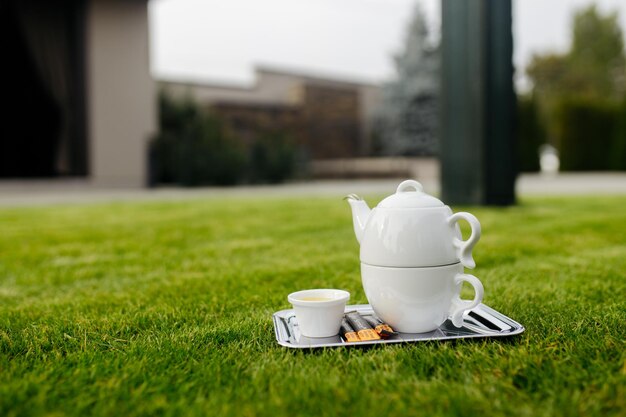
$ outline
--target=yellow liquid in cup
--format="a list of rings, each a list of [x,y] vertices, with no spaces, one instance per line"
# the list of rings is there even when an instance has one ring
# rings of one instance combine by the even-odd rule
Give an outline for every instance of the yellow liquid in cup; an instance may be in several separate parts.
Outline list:
[[[332,301],[333,299],[334,298],[326,297],[314,297],[310,296],[312,297],[305,297],[299,298],[299,300],[306,301],[315,301],[319,302],[328,301]]]

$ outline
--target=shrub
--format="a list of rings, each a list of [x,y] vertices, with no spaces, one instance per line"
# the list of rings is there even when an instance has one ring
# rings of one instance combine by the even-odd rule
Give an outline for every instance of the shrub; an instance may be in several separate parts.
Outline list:
[[[540,119],[537,102],[534,96],[519,96],[517,104],[517,116],[518,116],[516,129],[518,165],[520,171],[525,172],[535,172],[539,170],[539,149],[542,144],[546,143],[546,130]]]
[[[570,98],[561,101],[557,114],[558,136],[558,145],[561,161],[561,171],[577,171],[606,170],[611,168],[611,154],[613,150],[619,113],[618,106],[610,102],[575,99]]]
[[[250,153],[250,179],[254,182],[262,182],[277,183],[285,180],[293,175],[295,166],[296,154],[295,148],[288,138],[284,134],[277,132],[263,134],[258,140],[253,143]]]
[[[224,129],[219,119],[203,110],[189,98],[176,101],[162,91],[159,97],[160,117],[159,121],[160,133],[151,141],[149,154],[150,162],[150,184],[171,183],[188,186],[209,185],[230,185],[244,181],[268,183],[277,183],[294,175],[298,154],[291,140],[281,133],[258,133],[259,137],[246,149],[239,140]]]
[[[149,172],[149,185],[154,186],[160,183],[174,183],[178,182],[178,172],[180,155],[178,153],[178,136],[169,132],[162,131],[152,139],[149,145],[149,154],[148,158]]]
[[[203,185],[231,185],[241,180],[245,174],[245,153],[236,140],[227,136],[218,120],[214,117],[202,111],[191,99],[173,100],[162,91],[159,97],[160,118],[159,123],[160,131],[150,143],[150,183],[154,185],[160,183],[173,183],[190,186]]]
[[[245,174],[245,153],[232,138],[226,137],[218,121],[208,116],[202,116],[196,121],[186,126],[180,134],[179,139],[179,153],[178,184],[189,186],[206,185],[210,184],[219,185],[231,185],[241,181]]]
[[[621,107],[617,115],[618,119],[611,152],[611,168],[617,170],[626,170],[626,95],[622,102]]]

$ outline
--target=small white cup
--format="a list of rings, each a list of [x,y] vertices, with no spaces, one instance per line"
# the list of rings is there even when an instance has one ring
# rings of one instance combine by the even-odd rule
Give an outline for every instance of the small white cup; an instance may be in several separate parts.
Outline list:
[[[350,297],[350,293],[346,291],[335,289],[313,289],[295,292],[288,295],[288,300],[293,306],[302,336],[317,338],[330,337],[338,334],[345,309],[346,304]]]

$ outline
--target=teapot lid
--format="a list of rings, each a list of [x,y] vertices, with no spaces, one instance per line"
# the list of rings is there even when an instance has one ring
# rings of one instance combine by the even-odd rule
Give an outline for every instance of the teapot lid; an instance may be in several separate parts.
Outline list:
[[[389,196],[380,202],[378,206],[380,208],[416,208],[439,207],[443,207],[444,203],[438,199],[424,192],[422,186],[419,182],[412,180],[407,180],[399,184],[395,194]]]

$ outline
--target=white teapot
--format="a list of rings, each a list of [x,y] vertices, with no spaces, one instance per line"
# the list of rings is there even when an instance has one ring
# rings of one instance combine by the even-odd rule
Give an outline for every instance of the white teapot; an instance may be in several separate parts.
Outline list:
[[[459,262],[464,266],[471,269],[476,266],[472,256],[472,249],[480,238],[481,232],[480,224],[476,217],[466,212],[453,213],[451,209],[438,199],[425,193],[421,184],[413,180],[406,180],[397,187],[396,193],[386,198],[371,210],[363,200],[354,194],[350,194],[347,198],[352,210],[354,231],[360,246],[360,260],[364,264],[375,266],[412,268],[451,265]],[[458,222],[461,218],[471,225],[471,236],[463,242]]]
[[[447,318],[457,327],[462,326],[464,314],[481,303],[484,293],[484,289],[479,279],[464,272],[464,267],[475,268],[471,252],[481,235],[480,223],[472,214],[460,212],[455,214],[439,200],[423,192],[422,184],[409,179],[398,186],[396,193],[386,198],[371,211],[366,203],[355,194],[347,197],[352,209],[354,230],[360,246],[361,274],[364,291],[371,306],[379,317],[398,331],[405,333],[422,333],[436,330]],[[474,289],[475,294],[473,300],[464,300],[460,298],[462,282],[468,282]],[[468,221],[471,227],[471,236],[463,242],[458,223],[461,219]]]

